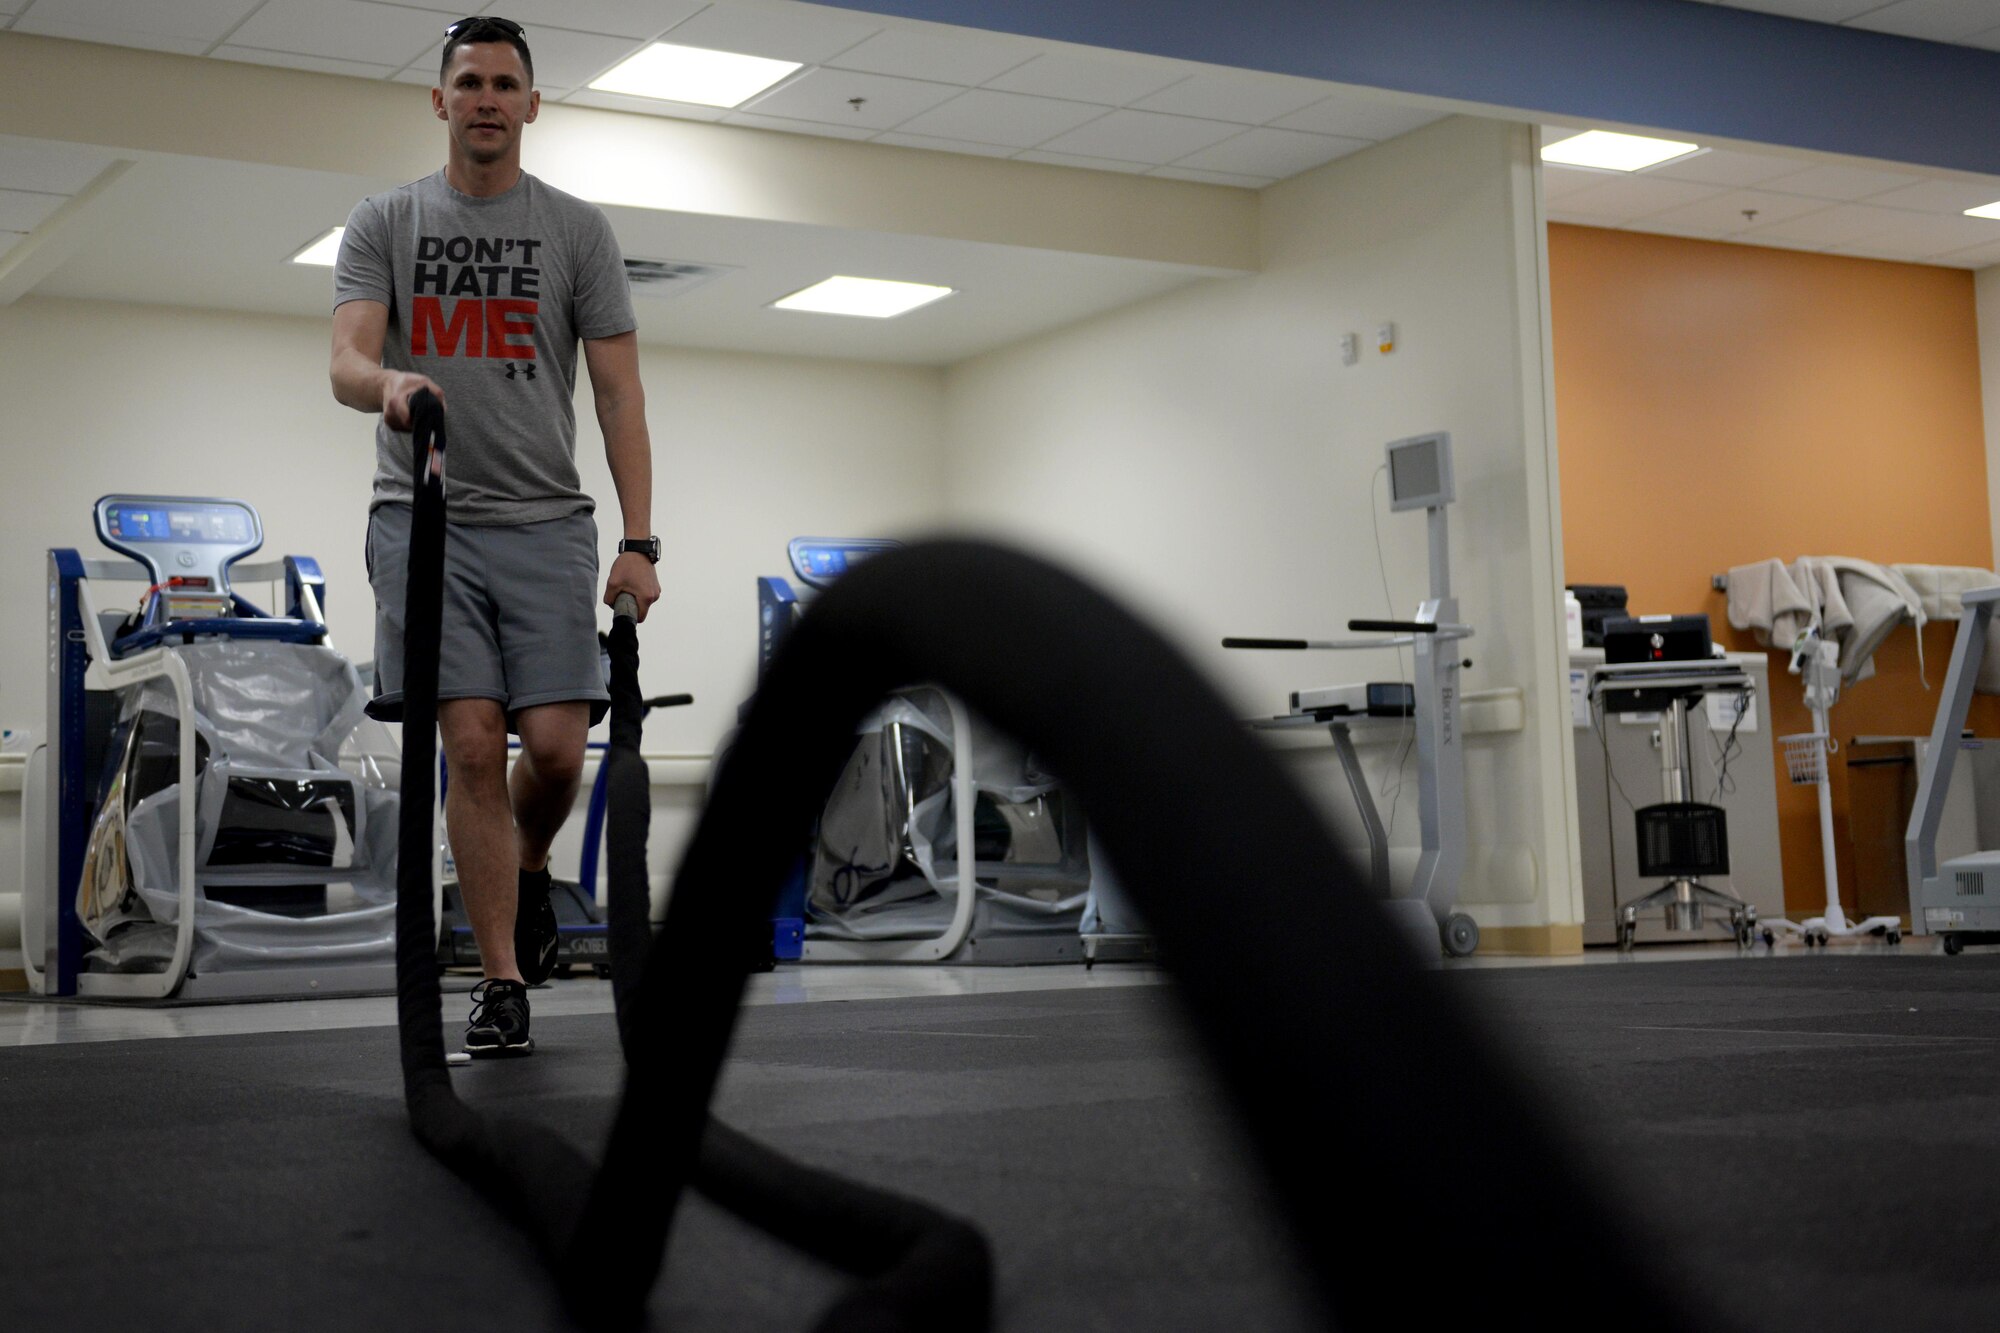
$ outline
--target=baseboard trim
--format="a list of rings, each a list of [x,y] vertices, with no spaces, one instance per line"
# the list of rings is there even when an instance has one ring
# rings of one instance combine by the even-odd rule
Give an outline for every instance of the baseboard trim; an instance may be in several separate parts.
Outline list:
[[[1538,926],[1505,926],[1481,927],[1478,955],[1545,957],[1577,956],[1584,952],[1583,928],[1581,924],[1557,924]]]

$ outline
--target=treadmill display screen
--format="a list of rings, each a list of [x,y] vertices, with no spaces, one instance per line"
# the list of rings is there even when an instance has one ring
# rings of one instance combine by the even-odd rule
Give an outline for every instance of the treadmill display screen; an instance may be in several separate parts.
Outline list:
[[[116,504],[106,511],[106,531],[109,538],[126,543],[169,542],[180,544],[200,543],[236,546],[246,545],[253,537],[248,514],[234,505],[164,505]]]

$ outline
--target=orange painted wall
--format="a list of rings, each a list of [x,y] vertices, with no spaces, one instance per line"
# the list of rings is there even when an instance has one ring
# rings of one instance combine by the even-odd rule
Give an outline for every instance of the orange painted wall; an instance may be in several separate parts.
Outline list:
[[[1973,275],[1965,271],[1553,224],[1548,230],[1566,581],[1625,584],[1635,613],[1708,612],[1718,640],[1737,650],[1756,651],[1754,637],[1728,628],[1724,596],[1710,586],[1710,575],[1761,559],[1833,554],[1870,560],[1992,567]],[[1847,691],[1831,715],[1835,736],[1927,734],[1953,638],[1952,625],[1935,625],[1923,639],[1931,691],[1919,684],[1915,635],[1899,628],[1877,656],[1878,676]],[[1779,819],[1787,904],[1797,915],[1825,901],[1815,791],[1790,785],[1779,767]],[[1812,729],[1797,681],[1773,653],[1771,703],[1776,736]],[[1844,905],[1856,907],[1847,847],[1845,769],[1836,759],[1833,795]],[[1982,735],[2000,735],[2000,699],[1978,699],[1971,723]]]

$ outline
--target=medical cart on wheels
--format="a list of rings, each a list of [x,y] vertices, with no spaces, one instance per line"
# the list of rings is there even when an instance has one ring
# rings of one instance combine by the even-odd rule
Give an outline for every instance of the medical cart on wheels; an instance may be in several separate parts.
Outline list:
[[[1413,649],[1414,667],[1412,684],[1380,683],[1329,686],[1293,692],[1290,713],[1249,723],[1259,730],[1327,726],[1369,839],[1373,883],[1394,914],[1409,921],[1414,933],[1434,932],[1445,955],[1469,957],[1479,946],[1479,929],[1470,915],[1456,910],[1466,858],[1465,773],[1459,671],[1471,663],[1460,660],[1458,643],[1473,636],[1472,627],[1458,622],[1458,603],[1451,591],[1446,506],[1456,498],[1449,434],[1443,432],[1390,442],[1385,448],[1392,511],[1424,509],[1429,529],[1429,592],[1412,621],[1349,620],[1348,630],[1388,634],[1392,637],[1343,640],[1224,638],[1224,648],[1250,650],[1312,650]],[[1415,732],[1419,778],[1420,856],[1412,885],[1403,895],[1391,892],[1387,838],[1354,750],[1349,728],[1364,719],[1402,718]]]

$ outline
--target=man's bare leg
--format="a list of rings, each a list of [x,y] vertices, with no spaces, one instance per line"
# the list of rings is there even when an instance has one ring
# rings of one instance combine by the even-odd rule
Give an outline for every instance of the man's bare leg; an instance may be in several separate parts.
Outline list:
[[[584,701],[568,701],[527,708],[516,714],[514,721],[523,746],[508,783],[519,870],[538,871],[546,867],[552,842],[570,813],[579,790],[589,724],[589,704]]]
[[[449,771],[445,814],[461,895],[487,977],[522,982],[513,941],[519,863],[507,777],[507,719],[500,701],[485,699],[458,699],[439,702],[439,723]]]

